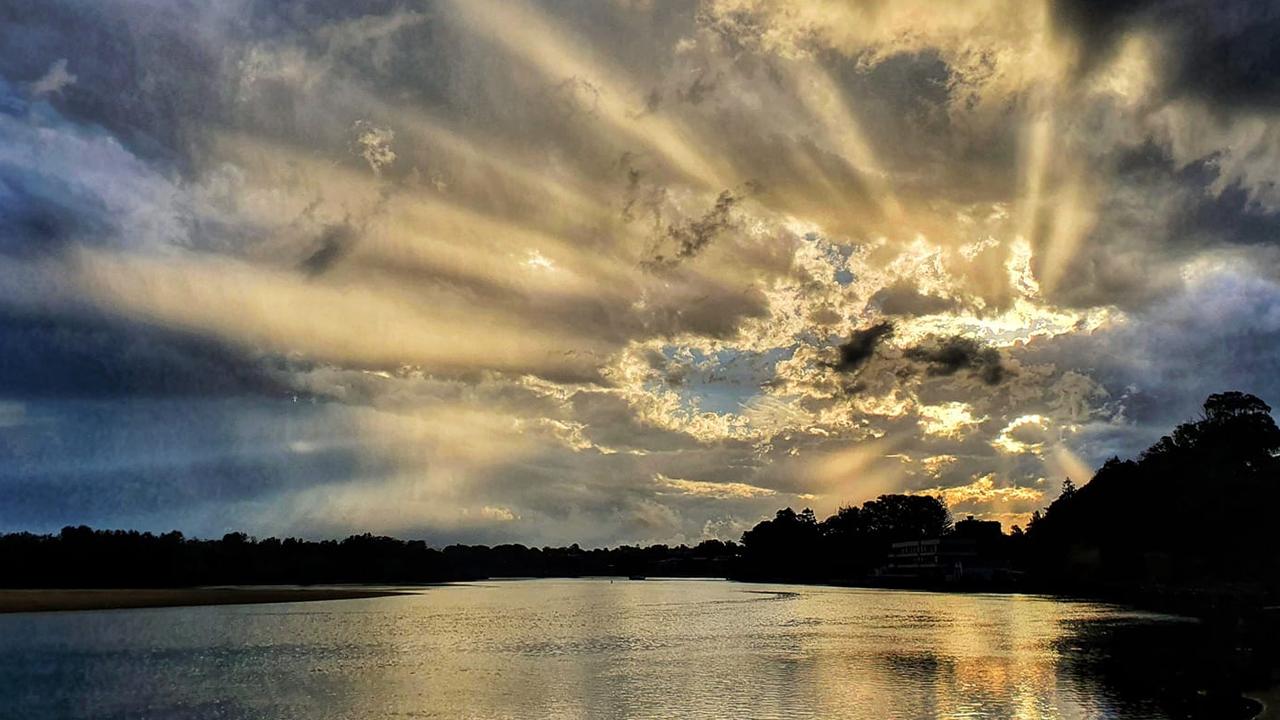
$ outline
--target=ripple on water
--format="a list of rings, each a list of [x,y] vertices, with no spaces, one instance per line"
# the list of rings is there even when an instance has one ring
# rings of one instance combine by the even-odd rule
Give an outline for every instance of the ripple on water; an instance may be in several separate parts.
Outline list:
[[[716,581],[618,583],[596,580],[534,580],[430,588],[415,596],[259,608],[221,607],[0,617],[0,717],[44,718],[153,717],[282,718],[453,717],[472,718],[926,718],[1163,717],[1152,698],[1115,685],[1100,673],[1110,650],[1091,629],[1125,627],[1152,619],[1104,606],[1047,599],[738,584]]]

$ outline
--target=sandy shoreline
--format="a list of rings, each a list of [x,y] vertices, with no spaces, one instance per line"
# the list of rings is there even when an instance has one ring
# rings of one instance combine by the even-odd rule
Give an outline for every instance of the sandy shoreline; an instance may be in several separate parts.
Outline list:
[[[203,588],[110,589],[28,589],[0,590],[0,613],[37,612],[191,606],[272,603],[371,598],[405,594],[395,590],[348,588],[270,587],[209,587]]]

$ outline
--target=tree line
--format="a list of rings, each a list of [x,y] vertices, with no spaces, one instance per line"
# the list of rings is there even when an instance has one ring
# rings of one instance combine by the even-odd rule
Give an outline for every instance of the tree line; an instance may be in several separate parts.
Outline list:
[[[177,532],[159,534],[66,527],[58,535],[11,534],[0,537],[0,587],[143,587],[227,584],[414,583],[505,577],[616,575],[690,576],[810,582],[866,582],[878,575],[894,542],[946,537],[955,527],[945,504],[939,498],[911,495],[885,495],[858,506],[846,506],[820,521],[811,510],[784,509],[743,533],[741,542],[710,540],[694,546],[652,545],[583,550],[577,546],[536,548],[517,544],[431,547],[425,543],[364,534],[340,540],[260,539],[232,532],[219,539],[191,539]],[[998,550],[1030,583],[1042,588],[1071,590],[1129,586],[1238,588],[1280,597],[1280,554],[1276,553],[1272,527],[1280,504],[1280,435],[1268,405],[1253,395],[1231,392],[1209,396],[1200,417],[1177,427],[1134,460],[1109,459],[1089,482],[1078,488],[1068,479],[1059,498],[1033,515],[1027,530],[1000,537]]]
[[[853,580],[867,576],[883,563],[892,542],[940,537],[952,529],[952,520],[946,506],[938,497],[888,494],[858,506],[846,506],[820,522],[808,507],[798,513],[789,508],[778,511],[772,519],[763,521],[744,533],[742,539],[743,552],[739,562],[733,568],[740,579],[803,581]]]
[[[228,533],[220,539],[193,539],[176,531],[157,535],[146,532],[93,529],[83,526],[66,528],[54,535],[19,533],[0,536],[0,587],[173,587],[213,585],[369,583],[428,583],[502,577],[559,577],[651,574],[716,577],[727,576],[726,564],[739,555],[737,543],[709,540],[692,547],[659,545],[583,550],[576,544],[566,547],[528,547],[520,544],[484,545],[453,545],[436,549],[419,540],[405,540],[369,534],[353,535],[342,540],[258,539],[239,533]]]
[[[1198,590],[1280,598],[1280,559],[1273,531],[1280,506],[1280,432],[1265,401],[1243,392],[1226,392],[1209,396],[1198,418],[1180,425],[1133,460],[1108,459],[1088,483],[1078,487],[1066,478],[1061,494],[1046,508],[1033,512],[1026,532],[1017,527],[988,549],[1012,570],[1026,589],[1112,594],[1130,591]],[[755,579],[868,582],[884,566],[889,546],[896,541],[945,537],[954,530],[945,505],[937,498],[888,495],[818,521],[811,510],[784,509],[744,534],[741,562],[735,566],[740,577]]]

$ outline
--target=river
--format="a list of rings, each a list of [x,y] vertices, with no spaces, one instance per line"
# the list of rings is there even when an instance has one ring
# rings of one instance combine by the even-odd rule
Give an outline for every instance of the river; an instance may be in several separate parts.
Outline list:
[[[1150,643],[1148,637],[1176,638],[1191,622],[1099,604],[1030,596],[937,593],[681,580],[552,579],[480,582],[424,588],[406,596],[285,604],[0,615],[0,718],[50,718],[677,718],[1163,718],[1159,697],[1170,678],[1177,642]],[[1136,647],[1147,653],[1137,660],[1117,655]]]

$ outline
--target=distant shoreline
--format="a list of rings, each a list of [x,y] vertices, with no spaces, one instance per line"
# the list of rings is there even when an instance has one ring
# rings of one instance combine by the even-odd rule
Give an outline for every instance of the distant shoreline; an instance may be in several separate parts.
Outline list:
[[[158,588],[46,588],[0,589],[0,613],[38,612],[275,603],[374,598],[410,594],[406,591],[363,586],[238,585]],[[964,594],[970,593],[1035,595],[1066,601],[1104,602],[1146,611],[1205,619],[1209,603],[1177,602],[1167,593],[1119,591],[1115,588],[1069,589],[1044,585],[962,584],[919,582],[888,582],[871,578],[855,579],[800,579],[780,577],[702,576],[652,576],[646,579],[693,579],[735,582]],[[497,576],[467,579],[462,581],[497,581],[531,579],[582,578],[627,579],[623,574]]]
[[[94,589],[0,589],[0,614],[15,613],[122,609],[301,602],[348,599],[363,599],[408,594],[401,591],[357,588],[265,587],[196,587],[190,588]]]

